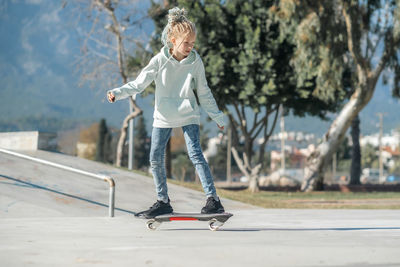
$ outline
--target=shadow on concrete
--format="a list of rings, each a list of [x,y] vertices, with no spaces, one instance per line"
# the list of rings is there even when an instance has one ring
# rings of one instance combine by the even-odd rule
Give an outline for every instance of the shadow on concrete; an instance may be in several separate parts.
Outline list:
[[[344,228],[339,227],[337,228],[248,228],[228,229],[222,229],[219,231],[355,231],[374,230],[400,230],[400,227],[347,227],[349,228],[343,227]]]
[[[247,232],[268,231],[294,231],[292,232],[299,231],[353,231],[376,230],[400,230],[400,227],[354,227],[352,228],[232,228],[224,229],[222,228],[217,231],[220,232]],[[182,228],[158,229],[161,231],[208,231],[210,230],[206,227],[202,228]]]
[[[96,205],[104,207],[108,209],[109,207],[108,205],[103,203],[84,198],[59,191],[53,189],[38,185],[28,182],[15,178],[0,174],[0,177],[3,178],[19,183],[20,184],[12,184],[10,185],[18,186],[31,187],[31,188],[43,190],[58,194],[83,201]],[[135,214],[135,212],[115,207],[115,210],[131,214]]]

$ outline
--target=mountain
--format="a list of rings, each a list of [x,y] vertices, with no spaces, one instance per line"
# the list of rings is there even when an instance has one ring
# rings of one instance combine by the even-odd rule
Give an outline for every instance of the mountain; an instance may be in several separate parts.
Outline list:
[[[0,1],[0,34],[2,38],[0,45],[0,113],[5,115],[0,116],[0,126],[16,120],[23,120],[27,118],[55,118],[61,121],[97,121],[105,117],[110,125],[119,127],[129,108],[128,102],[124,103],[111,105],[106,101],[105,93],[109,88],[105,84],[104,80],[100,79],[96,82],[97,89],[91,89],[87,83],[82,87],[78,86],[80,75],[77,71],[76,60],[81,55],[79,43],[82,37],[71,21],[72,8],[63,8],[59,1],[43,0],[16,0],[12,1]],[[141,106],[148,108],[151,98],[138,101]],[[141,1],[140,8],[146,11],[149,5],[149,1]],[[146,21],[144,28],[152,28],[151,21]],[[120,84],[117,81],[115,87]]]
[[[77,71],[76,60],[81,55],[80,46],[82,39],[82,29],[73,23],[73,11],[69,4],[64,7],[61,1],[41,0],[15,0],[0,2],[0,55],[0,131],[16,129],[25,130],[34,130],[35,126],[43,130],[65,129],[80,123],[88,123],[105,118],[110,126],[119,127],[129,108],[127,101],[122,101],[115,104],[109,104],[105,98],[105,91],[110,89],[106,82],[100,76],[95,85],[96,89],[91,89],[89,85],[78,86],[81,72]],[[386,132],[400,126],[400,117],[396,115],[400,105],[399,101],[391,98],[389,86],[379,83],[374,98],[361,114],[361,129],[364,134],[376,132],[378,121],[377,112],[385,112],[384,128]],[[321,135],[325,132],[330,123],[308,117],[304,118],[288,117],[286,121],[286,130],[312,132]],[[152,107],[153,97],[149,96],[144,98],[138,97],[138,104],[143,108],[147,126],[150,132],[152,117]],[[148,37],[154,28],[151,20],[145,20],[139,30],[146,32]],[[137,1],[139,13],[145,14],[151,1]],[[209,129],[215,132],[215,124],[207,123],[203,115],[203,121]],[[114,87],[120,86],[120,81],[115,81]]]

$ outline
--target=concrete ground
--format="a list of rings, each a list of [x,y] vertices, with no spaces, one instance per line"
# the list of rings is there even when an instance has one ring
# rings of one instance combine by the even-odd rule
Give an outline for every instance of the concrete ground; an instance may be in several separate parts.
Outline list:
[[[114,168],[106,165],[69,156],[41,151],[22,153],[87,171],[111,175],[116,180],[116,211],[114,219],[107,217],[108,185],[104,182],[0,153],[0,266],[220,266],[400,266],[400,212],[396,210],[287,210],[263,209],[237,202],[223,199],[224,208],[235,215],[217,232],[208,231],[207,222],[176,222],[164,223],[155,231],[147,230],[144,220],[133,218],[133,212],[148,208],[154,201],[154,186],[151,178]],[[205,201],[202,193],[170,184],[170,195],[175,211],[191,212],[200,210]]]

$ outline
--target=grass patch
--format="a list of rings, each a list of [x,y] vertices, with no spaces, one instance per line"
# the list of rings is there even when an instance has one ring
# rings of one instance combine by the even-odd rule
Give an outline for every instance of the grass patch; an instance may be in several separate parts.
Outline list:
[[[281,208],[304,209],[400,209],[400,194],[395,192],[350,192],[346,193],[333,191],[313,192],[308,193],[298,192],[278,192],[262,191],[254,194],[247,190],[236,191],[217,189],[218,195],[222,197],[265,208]],[[171,183],[199,191],[204,191],[199,183],[195,183],[184,182],[173,180],[167,180]]]
[[[217,189],[218,196],[264,208],[275,208],[280,209],[284,208],[291,209],[400,209],[400,193],[396,192],[349,192],[327,191],[311,192],[307,193],[299,192],[290,192],[262,191],[254,194],[247,190],[234,191],[230,190]],[[168,183],[170,183],[198,191],[203,192],[202,184],[190,182],[184,182],[176,180],[168,179]],[[152,178],[150,174],[142,171],[134,170],[135,173]],[[128,170],[129,169],[121,167],[120,169]]]

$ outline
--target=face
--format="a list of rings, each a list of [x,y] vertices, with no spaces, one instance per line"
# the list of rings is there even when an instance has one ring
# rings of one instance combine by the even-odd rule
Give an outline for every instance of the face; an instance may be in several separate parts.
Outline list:
[[[196,40],[196,34],[194,33],[191,33],[187,34],[182,34],[182,36],[174,37],[170,38],[173,45],[173,54],[180,58],[184,58],[187,57],[193,48]]]

